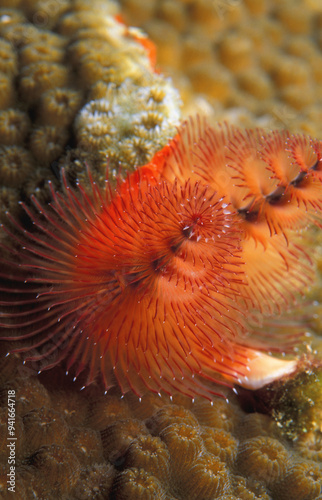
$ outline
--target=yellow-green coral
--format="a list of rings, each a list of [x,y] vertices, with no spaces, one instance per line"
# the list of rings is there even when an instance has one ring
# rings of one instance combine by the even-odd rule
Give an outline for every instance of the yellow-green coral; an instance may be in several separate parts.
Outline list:
[[[263,389],[263,399],[267,401],[267,405],[271,408],[272,415],[286,437],[293,440],[297,440],[304,434],[322,430],[322,373],[321,368],[309,368],[299,373],[295,378],[292,378],[284,384],[278,385],[272,388],[268,387]]]
[[[162,148],[162,139],[167,133],[170,123],[176,123],[179,118],[178,108],[174,105],[176,94],[170,83],[159,76],[154,76],[146,81],[146,86],[139,86],[128,79],[119,85],[111,83],[106,87],[104,98],[92,100],[84,106],[78,115],[75,124],[77,142],[80,149],[94,153],[99,152],[105,160],[105,165],[108,158],[110,168],[115,170],[118,174],[126,168],[138,166],[147,162],[155,150]],[[105,151],[105,159],[103,155]]]
[[[180,118],[180,97],[169,80],[156,73],[146,50],[140,41],[141,33],[129,28],[115,18],[119,10],[113,1],[60,0],[55,3],[45,0],[9,3],[5,0],[0,0],[0,145],[24,148],[29,159],[22,171],[26,173],[28,164],[33,167],[13,185],[15,178],[15,163],[5,165],[10,170],[0,177],[4,187],[18,187],[17,195],[29,198],[33,185],[37,188],[54,174],[59,178],[59,169],[64,166],[70,180],[82,176],[88,163],[92,169],[94,178],[98,181],[104,181],[108,157],[110,178],[148,161],[174,134]],[[100,107],[102,102],[108,103],[109,108],[107,113]],[[38,191],[38,197],[46,201],[46,188],[42,197]],[[3,149],[1,155],[8,153]]]

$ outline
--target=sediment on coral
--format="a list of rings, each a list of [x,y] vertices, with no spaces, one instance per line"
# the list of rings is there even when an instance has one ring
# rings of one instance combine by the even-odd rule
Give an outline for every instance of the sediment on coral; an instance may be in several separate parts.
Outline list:
[[[258,401],[262,401],[286,438],[303,444],[308,437],[308,446],[311,441],[313,448],[315,439],[319,440],[319,435],[321,432],[321,419],[322,401],[321,390],[322,372],[318,361],[307,368],[302,370],[284,384],[277,384],[273,387],[268,386],[257,394]],[[309,447],[306,452],[309,454]]]

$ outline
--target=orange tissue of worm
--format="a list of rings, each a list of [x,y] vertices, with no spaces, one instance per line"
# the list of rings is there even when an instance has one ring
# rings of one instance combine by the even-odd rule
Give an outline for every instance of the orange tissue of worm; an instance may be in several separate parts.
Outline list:
[[[39,369],[50,368],[67,358],[67,371],[74,365],[76,377],[87,368],[87,385],[101,373],[106,390],[117,382],[124,393],[130,389],[140,396],[147,390],[210,395],[207,380],[216,381],[221,375],[234,380],[244,373],[247,360],[244,346],[234,347],[236,339],[245,329],[240,308],[236,307],[237,286],[241,286],[242,263],[240,253],[240,230],[224,200],[210,188],[198,182],[172,183],[157,179],[143,170],[130,176],[111,198],[108,187],[104,193],[91,181],[92,197],[80,185],[75,193],[65,182],[65,196],[52,192],[53,200],[49,208],[41,207],[37,199],[31,198],[38,214],[25,207],[38,232],[24,232],[23,237],[12,235],[22,246],[19,266],[15,267],[13,275],[18,282],[20,271],[23,287],[3,288],[6,293],[21,293],[24,297],[7,302],[7,306],[18,305],[20,312],[1,314],[9,319],[1,326],[27,330],[13,339],[28,342],[14,352],[27,353],[26,361],[39,364]],[[19,228],[12,218],[12,224]]]
[[[163,177],[169,181],[176,179],[180,182],[187,178],[204,183],[226,198],[233,208],[242,228],[241,242],[245,276],[253,307],[265,314],[282,312],[294,301],[296,293],[312,282],[314,276],[312,261],[299,238],[312,222],[321,227],[322,189],[322,142],[303,135],[291,135],[285,131],[274,131],[270,133],[260,129],[243,131],[237,128],[225,124],[215,129],[207,124],[206,120],[196,117],[185,122],[169,146],[172,151],[167,157],[162,173]]]
[[[15,241],[17,249],[14,260],[5,262],[8,270],[3,273],[1,327],[3,339],[17,345],[10,352],[21,352],[27,362],[43,371],[63,362],[77,377],[83,372],[86,386],[101,376],[106,390],[117,384],[124,393],[131,390],[139,396],[148,391],[172,393],[179,391],[192,397],[198,394],[210,399],[217,390],[212,383],[239,384],[253,390],[297,369],[297,360],[277,359],[264,351],[286,351],[294,342],[295,334],[276,336],[274,327],[268,326],[271,315],[282,314],[292,303],[296,295],[313,278],[312,261],[300,244],[294,243],[297,231],[312,222],[318,222],[322,191],[320,183],[321,143],[301,136],[291,136],[286,133],[245,132],[226,126],[214,129],[198,117],[183,124],[175,138],[146,165],[134,172],[113,192],[107,182],[105,190],[100,189],[89,176],[89,186],[70,188],[63,174],[64,193],[60,194],[51,189],[52,202],[45,208],[32,196],[34,210],[22,205],[35,227],[28,231],[9,216],[13,229],[3,228]]]

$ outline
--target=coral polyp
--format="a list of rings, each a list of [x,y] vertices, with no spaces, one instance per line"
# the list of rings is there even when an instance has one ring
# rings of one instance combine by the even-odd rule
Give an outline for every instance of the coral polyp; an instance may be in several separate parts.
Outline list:
[[[282,444],[275,439],[268,437],[258,437],[247,440],[240,446],[237,458],[237,463],[240,471],[244,472],[247,476],[257,480],[259,480],[268,485],[272,484],[282,477],[286,470],[288,463],[288,455]]]
[[[203,119],[195,118],[185,123],[172,141],[150,161],[119,182],[115,189],[106,179],[105,190],[97,186],[89,170],[87,186],[77,181],[75,187],[70,186],[63,171],[64,194],[56,193],[50,183],[52,201],[46,208],[32,195],[33,210],[26,204],[21,204],[34,228],[28,230],[9,216],[12,228],[3,228],[16,244],[16,262],[3,262],[13,270],[2,275],[16,284],[2,288],[8,298],[1,302],[11,310],[1,312],[1,328],[15,331],[2,339],[21,343],[11,351],[23,354],[25,360],[41,372],[62,362],[77,377],[81,375],[86,387],[100,376],[106,391],[118,384],[123,394],[131,390],[141,398],[148,391],[172,395],[179,391],[191,397],[201,395],[210,399],[215,392],[214,383],[230,385],[236,383],[253,390],[296,370],[297,361],[280,359],[264,354],[265,350],[283,351],[291,348],[298,336],[297,328],[279,337],[274,326],[270,325],[271,343],[265,338],[269,315],[279,313],[295,300],[295,294],[308,284],[313,275],[311,258],[301,244],[295,244],[296,230],[311,222],[320,223],[318,210],[322,202],[320,177],[322,150],[321,143],[301,136],[290,136],[286,133],[243,132],[227,126],[214,130]],[[283,330],[283,318],[276,324]]]

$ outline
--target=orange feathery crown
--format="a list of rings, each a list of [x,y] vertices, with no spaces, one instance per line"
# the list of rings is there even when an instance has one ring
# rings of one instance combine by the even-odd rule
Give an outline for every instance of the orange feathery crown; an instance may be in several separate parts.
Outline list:
[[[131,174],[113,193],[108,184],[102,191],[89,176],[90,193],[80,184],[75,190],[69,186],[63,173],[64,194],[55,193],[51,187],[52,202],[45,208],[32,196],[34,211],[22,204],[37,231],[27,231],[9,216],[14,229],[3,228],[19,245],[15,261],[5,263],[13,269],[1,275],[10,282],[1,288],[6,295],[0,315],[2,331],[10,328],[14,333],[1,338],[21,344],[11,352],[20,352],[41,370],[48,369],[65,360],[67,371],[72,368],[76,377],[85,370],[87,386],[100,375],[107,390],[117,383],[123,392],[131,390],[140,396],[148,390],[172,394],[177,391],[193,396],[197,394],[210,398],[214,391],[213,382],[229,384],[236,383],[249,388],[257,388],[296,369],[297,360],[281,360],[265,354],[265,350],[285,351],[295,340],[285,337],[265,340],[260,327],[270,315],[283,312],[294,300],[295,295],[313,279],[312,263],[304,248],[295,242],[296,232],[312,222],[318,223],[322,192],[321,186],[322,142],[284,132],[244,131],[225,125],[215,130],[198,117],[183,124],[175,138],[147,164]],[[255,320],[255,310],[262,316]]]

